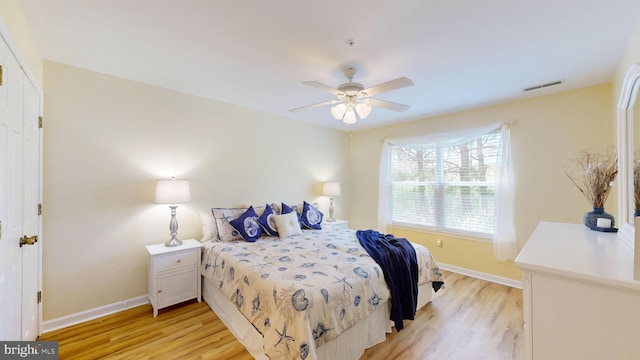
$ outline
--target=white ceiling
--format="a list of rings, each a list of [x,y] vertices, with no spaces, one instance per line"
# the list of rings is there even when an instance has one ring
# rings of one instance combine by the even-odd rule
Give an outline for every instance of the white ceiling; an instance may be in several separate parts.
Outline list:
[[[45,59],[51,60],[320,125],[354,131],[531,96],[577,88],[611,81],[617,66],[640,16],[639,0],[394,0],[273,0],[18,0]],[[357,81],[368,87],[402,76],[408,77],[416,85],[374,96],[380,99],[412,105],[409,110],[401,113],[374,108],[370,116],[351,127],[331,118],[329,106],[293,113],[287,110],[330,99],[334,96],[303,84],[306,80],[315,80],[334,87],[346,81],[341,70],[348,66],[358,68]],[[562,85],[526,93],[521,89],[564,79]],[[357,41],[352,48],[345,43],[350,39]]]

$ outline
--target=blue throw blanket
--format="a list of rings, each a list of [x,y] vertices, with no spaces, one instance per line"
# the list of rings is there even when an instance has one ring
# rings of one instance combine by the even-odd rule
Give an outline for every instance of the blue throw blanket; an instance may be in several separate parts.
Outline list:
[[[391,318],[394,322],[396,330],[399,331],[403,329],[403,319],[413,320],[416,312],[418,291],[418,268],[415,250],[409,241],[403,238],[397,238],[390,234],[385,235],[373,230],[358,230],[356,234],[360,243],[383,270],[384,277],[391,294]]]

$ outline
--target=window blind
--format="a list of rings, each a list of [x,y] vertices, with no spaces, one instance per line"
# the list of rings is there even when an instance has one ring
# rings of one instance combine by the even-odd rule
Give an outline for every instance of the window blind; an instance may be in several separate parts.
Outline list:
[[[495,131],[459,144],[452,144],[445,142],[436,142],[390,147],[390,187],[392,208],[391,215],[393,223],[414,224],[431,228],[476,234],[486,238],[494,233],[494,205],[496,173],[501,154],[501,131]]]

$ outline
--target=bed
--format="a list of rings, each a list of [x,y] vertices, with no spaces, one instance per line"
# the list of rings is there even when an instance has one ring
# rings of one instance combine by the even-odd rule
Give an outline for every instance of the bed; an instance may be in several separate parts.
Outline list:
[[[259,236],[251,242],[225,237],[224,222],[238,215],[240,211],[235,214],[217,218],[219,238],[203,241],[201,271],[203,278],[203,296],[205,301],[255,359],[358,359],[367,348],[384,341],[393,324],[390,318],[390,292],[380,267],[360,244],[354,230],[337,228],[301,230],[300,234],[286,237]],[[438,267],[429,250],[420,245],[412,243],[418,264],[418,289],[417,308],[422,307],[431,300],[434,290],[439,288],[443,280]]]

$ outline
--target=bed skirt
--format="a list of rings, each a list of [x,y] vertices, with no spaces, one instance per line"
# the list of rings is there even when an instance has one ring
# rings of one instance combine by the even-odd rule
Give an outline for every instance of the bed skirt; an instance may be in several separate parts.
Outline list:
[[[386,340],[386,334],[392,331],[393,323],[390,319],[390,303],[386,299],[386,306],[380,306],[378,310],[341,334],[335,339],[323,344],[317,348],[312,344],[309,355],[309,359],[328,360],[342,359],[351,360],[358,360],[366,349]],[[255,359],[269,360],[263,349],[263,337],[244,316],[237,309],[235,305],[230,301],[213,285],[203,276],[203,298],[218,317]],[[433,292],[432,286],[430,282],[419,286],[418,301],[418,308],[422,307],[432,300]]]

